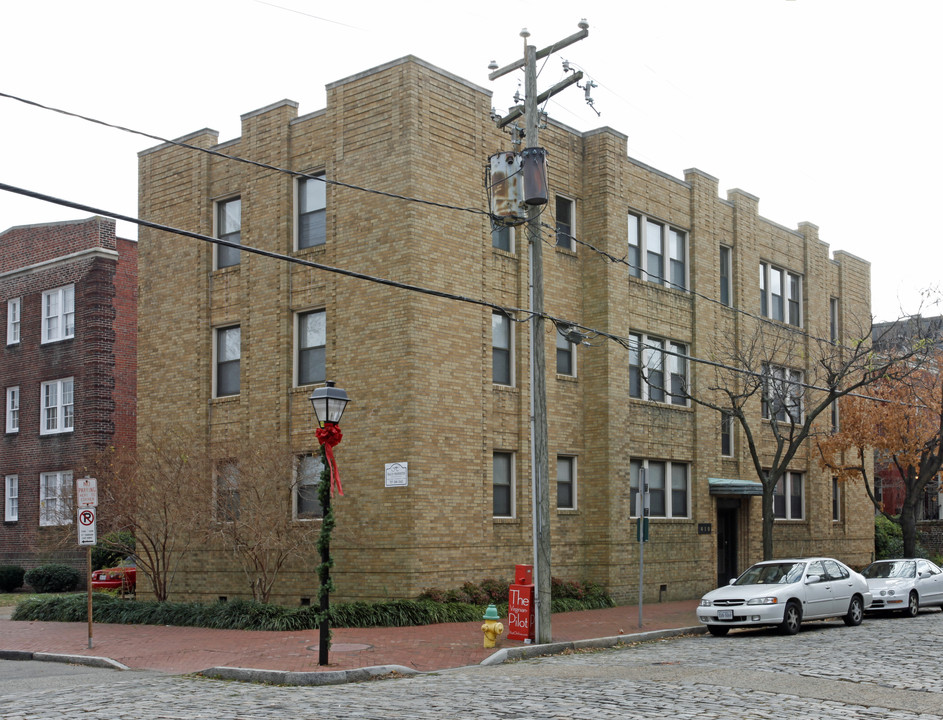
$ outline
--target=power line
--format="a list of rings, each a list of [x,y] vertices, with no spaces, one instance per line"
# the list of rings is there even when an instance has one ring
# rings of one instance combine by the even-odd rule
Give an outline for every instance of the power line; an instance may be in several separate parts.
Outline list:
[[[500,313],[517,322],[525,322],[538,315],[554,324],[558,331],[562,328],[578,328],[594,335],[614,341],[628,350],[637,345],[640,351],[646,347],[635,340],[552,316],[544,312],[538,313],[520,308],[504,306],[487,301],[391,280],[245,245],[129,216],[0,182],[0,190],[22,195],[54,204],[108,217],[157,230],[243,251],[274,259],[391,287],[487,308]],[[687,354],[661,349],[660,353],[681,358],[688,361],[753,377],[766,377],[763,372],[741,368]],[[783,378],[785,384],[796,384],[808,389],[827,392],[831,389]],[[882,399],[848,392],[848,396],[886,402]]]
[[[281,167],[166,138],[143,131],[137,130],[44,104],[0,91],[0,96],[45,110],[99,125],[144,137],[167,144],[208,154],[217,157],[254,166],[265,170],[287,174],[293,177],[316,180],[336,186],[400,200],[422,204],[438,208],[470,213],[489,217],[494,225],[494,218],[489,211],[478,208],[463,207],[359,186],[327,178],[322,174],[310,174]],[[826,339],[812,335],[803,328],[781,323],[733,306],[665,278],[664,283],[709,302],[714,303],[757,321],[768,324],[778,329],[797,334],[817,342],[830,343],[840,347],[846,347]],[[589,249],[613,263],[622,264],[635,271],[648,274],[644,268],[629,263],[626,257],[619,258],[569,233],[563,233],[553,226],[541,224],[556,235],[565,234],[573,241]],[[552,245],[552,241],[544,240],[548,245]],[[114,214],[104,213],[115,218]]]

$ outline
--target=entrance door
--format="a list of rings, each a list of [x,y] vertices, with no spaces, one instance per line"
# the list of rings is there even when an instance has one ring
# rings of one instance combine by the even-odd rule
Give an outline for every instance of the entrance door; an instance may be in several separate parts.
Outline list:
[[[740,500],[718,498],[717,503],[717,574],[719,586],[727,585],[729,581],[739,575],[737,559],[738,555],[738,524],[740,505]]]

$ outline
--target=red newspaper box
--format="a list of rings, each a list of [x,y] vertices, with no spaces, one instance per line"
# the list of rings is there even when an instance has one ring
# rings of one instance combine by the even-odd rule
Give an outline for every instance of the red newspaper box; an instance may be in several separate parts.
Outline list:
[[[508,627],[507,638],[512,640],[525,641],[533,641],[535,637],[534,618],[534,600],[533,565],[516,565],[515,570],[515,583],[510,585],[509,592]]]

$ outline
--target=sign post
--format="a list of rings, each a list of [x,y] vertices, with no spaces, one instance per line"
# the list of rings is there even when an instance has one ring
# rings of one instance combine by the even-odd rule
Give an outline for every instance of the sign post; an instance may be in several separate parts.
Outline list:
[[[78,509],[78,545],[87,547],[87,603],[88,625],[88,649],[93,648],[93,638],[92,621],[93,615],[91,578],[92,574],[91,549],[97,542],[97,507],[98,503],[97,482],[95,478],[86,477],[76,480],[76,502]]]

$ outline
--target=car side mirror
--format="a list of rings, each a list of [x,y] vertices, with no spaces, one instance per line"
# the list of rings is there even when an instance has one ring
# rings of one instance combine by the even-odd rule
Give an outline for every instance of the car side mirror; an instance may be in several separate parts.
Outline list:
[[[919,573],[919,578],[923,579],[927,578],[931,576],[931,573],[928,571],[923,571]]]
[[[805,584],[814,584],[820,582],[822,578],[818,575],[808,575],[805,580]]]
[[[737,578],[732,578],[728,581],[728,585],[734,585],[736,582]]]

